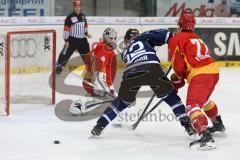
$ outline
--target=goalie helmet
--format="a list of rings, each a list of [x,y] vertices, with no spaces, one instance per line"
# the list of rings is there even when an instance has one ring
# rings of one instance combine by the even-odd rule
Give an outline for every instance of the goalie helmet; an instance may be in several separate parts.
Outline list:
[[[125,42],[129,41],[132,37],[140,34],[138,30],[139,29],[133,29],[129,28],[125,34],[124,39]]]
[[[103,33],[102,36],[103,41],[107,43],[108,45],[109,43],[112,47],[114,43],[115,45],[115,42],[117,38],[117,33],[114,28],[108,27],[110,28],[106,28]]]
[[[178,21],[178,25],[180,30],[191,31],[193,31],[195,29],[196,21],[194,15],[190,13],[183,13],[179,19]]]
[[[72,4],[74,5],[72,6],[81,6],[81,0],[73,0]]]

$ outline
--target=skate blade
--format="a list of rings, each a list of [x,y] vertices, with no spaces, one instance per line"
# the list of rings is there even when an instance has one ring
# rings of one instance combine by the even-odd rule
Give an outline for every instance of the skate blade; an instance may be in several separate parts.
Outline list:
[[[189,147],[193,150],[202,150],[200,151],[212,150],[218,147],[216,145],[214,142],[208,142],[203,146],[200,145],[202,144],[195,144]]]

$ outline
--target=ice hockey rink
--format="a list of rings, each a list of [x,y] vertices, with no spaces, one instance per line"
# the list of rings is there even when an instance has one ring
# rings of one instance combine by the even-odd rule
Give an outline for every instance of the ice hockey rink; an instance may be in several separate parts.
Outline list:
[[[239,68],[221,68],[221,73],[220,82],[211,98],[217,102],[224,122],[227,129],[226,136],[220,137],[215,137],[217,149],[208,151],[193,151],[188,146],[191,141],[178,122],[169,120],[150,122],[142,122],[134,132],[123,128],[114,128],[111,126],[107,127],[103,134],[98,138],[90,139],[90,134],[91,128],[95,125],[96,119],[84,122],[66,122],[58,119],[55,114],[55,107],[47,105],[19,104],[11,105],[11,116],[0,116],[0,160],[114,160],[121,160],[125,159],[138,160],[182,159],[209,160],[215,159],[220,160],[239,160],[240,141],[239,137],[240,133],[240,115],[239,117],[240,109],[239,102],[240,88],[239,84],[240,80],[240,72]],[[158,109],[160,109],[162,114],[171,115],[172,113],[169,107],[165,104],[161,104]],[[76,76],[68,75],[67,81],[79,86],[79,80]],[[57,94],[57,102],[66,99],[74,99],[77,97]],[[149,98],[137,99],[137,107],[144,106],[148,102]],[[183,100],[186,98],[186,86],[179,93]],[[61,144],[54,144],[54,140],[59,140]],[[155,98],[154,103],[158,102]],[[154,112],[159,113],[159,110]]]

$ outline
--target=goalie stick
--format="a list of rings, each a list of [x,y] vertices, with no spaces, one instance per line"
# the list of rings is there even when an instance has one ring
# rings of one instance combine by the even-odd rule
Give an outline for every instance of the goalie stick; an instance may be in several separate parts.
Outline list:
[[[152,112],[162,103],[164,99],[163,98],[153,107],[152,108],[152,109],[147,112],[147,110],[152,102],[155,96],[155,92],[149,101],[141,115],[137,121],[137,123],[136,121],[133,125],[129,126],[125,126],[121,124],[113,124],[112,126],[116,128],[125,128],[133,130],[135,130],[138,126],[141,121],[142,120],[146,117]],[[166,73],[166,77],[169,74],[172,68],[172,67],[171,65]]]
[[[94,107],[98,105],[108,103],[113,101],[111,100],[107,101],[99,102],[96,102],[88,104],[86,104],[86,108],[90,108]]]

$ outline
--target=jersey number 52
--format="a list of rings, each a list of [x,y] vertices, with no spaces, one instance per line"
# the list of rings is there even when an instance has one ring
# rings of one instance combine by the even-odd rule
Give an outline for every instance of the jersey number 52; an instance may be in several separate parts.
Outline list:
[[[138,41],[138,42],[133,43],[129,49],[127,54],[126,52],[125,59],[125,61],[126,63],[130,63],[138,57],[142,55],[140,54],[144,54],[146,51],[144,48],[144,44],[142,42]]]

